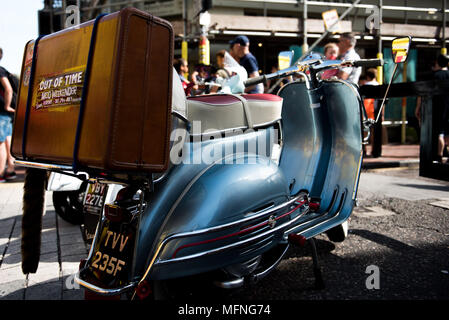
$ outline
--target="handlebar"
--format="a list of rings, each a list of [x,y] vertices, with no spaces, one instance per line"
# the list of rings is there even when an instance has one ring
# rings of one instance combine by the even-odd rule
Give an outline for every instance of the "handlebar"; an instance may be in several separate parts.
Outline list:
[[[353,62],[353,66],[356,67],[373,67],[382,66],[384,63],[383,59],[361,59]]]
[[[274,73],[266,74],[256,77],[248,79],[244,82],[244,86],[247,87],[258,84],[259,83],[267,83],[268,80],[272,80],[288,76],[294,73],[301,71],[301,68],[298,66],[291,66],[291,67],[278,71]]]
[[[274,73],[263,75],[249,79],[244,82],[245,88],[260,83],[265,83],[269,80],[285,77],[297,72],[306,70],[308,67],[312,71],[318,72],[326,69],[346,66],[351,67],[373,67],[382,66],[384,63],[383,59],[361,59],[353,61],[349,60],[350,61],[327,60],[323,61],[314,59],[313,64],[304,64],[293,66],[283,70]]]
[[[244,82],[245,87],[247,87],[261,83],[265,83],[267,82],[267,78],[266,75],[261,75],[263,76],[260,76],[252,78],[249,79]]]

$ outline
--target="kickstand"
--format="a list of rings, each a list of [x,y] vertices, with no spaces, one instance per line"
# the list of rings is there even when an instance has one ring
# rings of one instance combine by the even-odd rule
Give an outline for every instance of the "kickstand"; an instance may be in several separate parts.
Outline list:
[[[324,289],[325,285],[322,277],[321,270],[318,263],[318,258],[316,246],[314,238],[310,238],[309,240],[312,250],[313,270],[315,278],[315,289],[320,290]]]

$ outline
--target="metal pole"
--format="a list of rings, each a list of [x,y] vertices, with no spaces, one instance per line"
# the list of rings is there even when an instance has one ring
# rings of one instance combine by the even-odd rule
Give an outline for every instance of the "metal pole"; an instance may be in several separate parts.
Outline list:
[[[379,20],[378,39],[378,51],[377,58],[379,59],[383,59],[382,46],[381,28],[382,26],[382,11],[383,1],[379,0]],[[383,66],[378,66],[377,69],[377,80],[380,86],[383,84]]]
[[[304,37],[302,53],[304,53],[308,51],[308,46],[307,27],[307,5],[307,0],[303,0],[303,29]]]
[[[403,97],[402,100],[402,107],[401,136],[401,144],[405,144],[406,140],[406,117],[407,101],[407,97]],[[407,82],[407,62],[404,62],[403,65],[403,81],[404,83]]]
[[[183,0],[182,2],[183,8],[182,19],[183,17],[183,27],[184,39],[186,38],[187,34],[187,4],[187,0]]]
[[[443,17],[442,35],[442,44],[441,53],[445,55],[447,54],[446,43],[446,37],[445,33],[446,25],[446,0],[443,0],[443,13],[442,11]]]
[[[181,50],[181,55],[184,60],[188,61],[188,43],[186,39],[187,39],[187,0],[183,0],[182,2],[183,6],[183,38]],[[188,78],[188,74],[184,74],[185,78]]]
[[[61,21],[61,29],[65,29],[66,27],[66,18],[67,20],[66,7],[67,7],[66,0],[63,0],[62,3],[62,17],[60,17]]]

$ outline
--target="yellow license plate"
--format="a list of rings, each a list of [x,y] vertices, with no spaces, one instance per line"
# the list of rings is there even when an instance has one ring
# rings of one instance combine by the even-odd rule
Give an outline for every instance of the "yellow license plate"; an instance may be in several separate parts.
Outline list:
[[[135,234],[135,228],[133,225],[124,223],[112,222],[107,220],[103,223],[103,227],[99,241],[95,249],[96,249],[90,263],[90,269],[98,280],[107,285],[113,287],[118,285],[122,282],[126,282],[128,278],[128,272],[133,259],[133,254]]]

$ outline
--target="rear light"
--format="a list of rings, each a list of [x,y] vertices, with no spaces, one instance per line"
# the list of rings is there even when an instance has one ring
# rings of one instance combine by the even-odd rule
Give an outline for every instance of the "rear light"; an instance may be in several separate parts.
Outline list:
[[[111,204],[106,204],[104,208],[105,216],[107,219],[113,222],[121,222],[127,215],[127,210],[124,208],[117,205]]]
[[[304,246],[307,240],[305,237],[299,234],[289,234],[288,236],[288,240],[290,244],[296,245],[301,247]]]
[[[129,201],[127,200],[132,200],[134,193],[135,195],[135,190],[130,187],[125,187],[120,190],[117,194],[115,200],[113,204],[105,204],[104,208],[105,216],[107,219],[113,222],[120,222],[129,217],[129,213],[127,209],[128,205],[124,204]]]
[[[309,207],[310,211],[314,211],[314,212],[319,210],[320,206],[320,203],[318,202],[309,202]]]
[[[140,283],[139,284],[136,289],[136,295],[142,300],[146,299],[152,292],[150,285],[148,281],[145,280]]]

